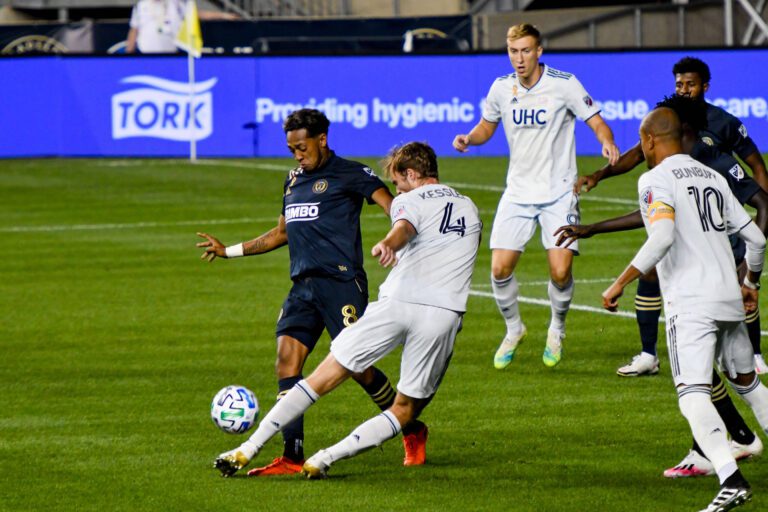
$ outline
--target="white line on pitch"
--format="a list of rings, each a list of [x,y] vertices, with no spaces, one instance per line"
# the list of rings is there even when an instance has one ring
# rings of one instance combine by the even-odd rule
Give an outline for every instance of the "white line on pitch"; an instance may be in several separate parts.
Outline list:
[[[636,319],[636,316],[634,312],[624,311],[610,312],[604,309],[591,306],[576,304],[571,304],[570,309],[574,310],[619,317]],[[522,296],[518,296],[518,301],[523,303],[541,306],[550,307],[550,301],[545,299],[540,299]],[[486,298],[494,298],[493,293],[476,290],[471,290],[470,295]],[[659,320],[659,323],[665,323],[665,319],[662,315]],[[761,336],[765,336],[768,335],[768,331],[761,331]]]
[[[601,283],[612,282],[615,280],[612,278],[596,278],[594,279],[576,279],[573,281],[577,284],[588,284]],[[549,280],[542,280],[540,281],[523,281],[519,282],[519,286],[547,285],[549,282]],[[479,283],[481,284],[472,285],[476,287],[490,288],[492,284],[488,283]]]
[[[502,192],[506,189],[504,187],[493,185],[483,185],[467,183],[451,182],[445,182],[446,185],[459,189],[480,190],[498,192]],[[629,199],[606,197],[588,195],[580,194],[580,200],[611,203],[632,206],[636,206],[639,202]]]

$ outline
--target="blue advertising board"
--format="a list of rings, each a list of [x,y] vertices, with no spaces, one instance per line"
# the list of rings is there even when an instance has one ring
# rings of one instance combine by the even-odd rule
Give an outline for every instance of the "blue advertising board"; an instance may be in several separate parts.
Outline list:
[[[512,72],[505,54],[437,56],[299,57],[206,57],[197,61],[195,91],[189,88],[185,57],[24,57],[0,59],[0,157],[59,156],[186,156],[190,137],[195,138],[200,156],[287,156],[281,122],[289,111],[306,106],[323,109],[331,120],[331,146],[347,156],[381,156],[394,144],[417,139],[431,143],[440,155],[452,155],[451,141],[456,133],[466,133],[481,117],[483,100],[494,78]],[[668,51],[593,53],[544,53],[543,63],[575,74],[602,109],[602,114],[613,130],[621,150],[636,144],[639,121],[656,102],[674,90],[672,64],[690,52],[709,63],[713,78],[706,98],[742,119],[755,142],[765,150],[768,146],[768,74],[754,72],[768,67],[768,50],[705,50],[693,52]],[[601,148],[586,124],[578,122],[576,144],[579,155],[599,154]],[[474,155],[507,155],[508,149],[501,129],[486,146],[470,148]]]

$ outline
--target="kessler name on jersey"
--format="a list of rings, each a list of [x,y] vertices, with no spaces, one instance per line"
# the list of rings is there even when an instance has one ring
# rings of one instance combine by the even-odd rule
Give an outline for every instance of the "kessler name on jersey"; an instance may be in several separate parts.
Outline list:
[[[463,198],[464,196],[460,194],[451,188],[446,187],[444,188],[430,190],[423,192],[419,192],[418,195],[421,199],[431,199],[447,197],[452,197]]]
[[[314,203],[298,203],[290,205],[286,205],[285,210],[285,219],[286,223],[301,221],[313,221],[319,218],[319,202]]]

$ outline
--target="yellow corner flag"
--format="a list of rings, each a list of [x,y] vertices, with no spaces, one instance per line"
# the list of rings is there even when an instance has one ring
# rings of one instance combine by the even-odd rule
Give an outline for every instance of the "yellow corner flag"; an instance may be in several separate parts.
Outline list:
[[[186,0],[185,16],[176,38],[175,42],[176,46],[197,58],[201,57],[202,43],[201,31],[196,3],[194,0]]]

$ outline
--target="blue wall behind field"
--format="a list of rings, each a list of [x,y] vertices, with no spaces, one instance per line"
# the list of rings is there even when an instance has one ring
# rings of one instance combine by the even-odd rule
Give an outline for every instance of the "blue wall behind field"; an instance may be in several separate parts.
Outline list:
[[[381,156],[394,144],[417,139],[431,143],[442,156],[455,154],[450,145],[455,134],[467,132],[480,118],[482,102],[494,78],[512,72],[506,54],[488,55],[331,57],[206,57],[196,62],[196,94],[189,94],[186,57],[19,57],[0,60],[0,157],[55,156],[187,156],[189,134],[194,134],[200,156],[287,156],[281,122],[287,112],[305,105],[325,109],[332,121],[330,134],[331,146],[345,156]],[[768,74],[755,71],[768,68],[768,50],[705,50],[693,52],[668,51],[595,53],[545,53],[542,61],[555,68],[574,73],[601,107],[622,151],[635,143],[640,119],[663,95],[673,93],[672,64],[689,53],[709,63],[713,77],[707,98],[741,118],[761,149],[768,147]],[[584,123],[577,122],[577,152],[582,155],[599,154],[600,146]],[[474,155],[505,155],[508,151],[501,128],[487,145],[470,149]]]

